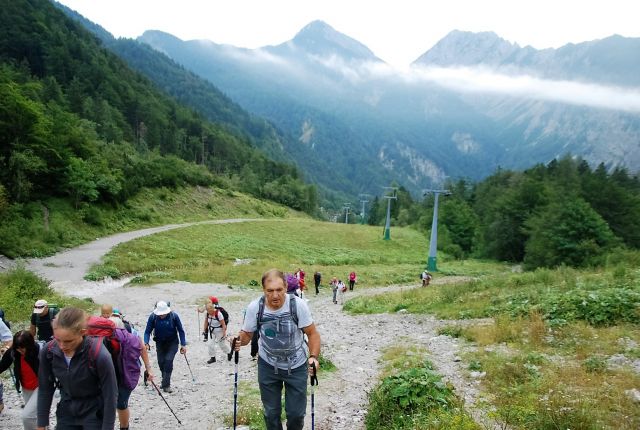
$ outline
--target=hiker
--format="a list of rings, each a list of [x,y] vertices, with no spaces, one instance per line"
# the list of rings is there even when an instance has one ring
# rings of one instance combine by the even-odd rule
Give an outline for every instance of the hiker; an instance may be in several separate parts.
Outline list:
[[[335,303],[339,302],[340,306],[344,304],[344,297],[346,290],[347,292],[347,288],[346,286],[342,280],[338,280],[337,287],[337,300]]]
[[[320,335],[313,322],[311,313],[305,301],[287,293],[287,282],[284,274],[276,269],[271,269],[262,275],[263,296],[252,301],[248,306],[244,323],[238,335],[238,342],[231,341],[237,352],[240,347],[249,343],[255,331],[260,331],[258,369],[258,379],[264,411],[264,417],[267,430],[282,430],[281,413],[281,396],[283,385],[285,389],[285,408],[288,430],[298,430],[303,428],[306,409],[307,376],[312,366],[317,370],[321,342]],[[303,333],[308,336],[308,347],[304,340]]]
[[[421,273],[422,286],[425,287],[429,285],[431,278],[432,280],[432,276],[426,269]]]
[[[209,337],[210,341],[208,348],[210,358],[206,363],[211,364],[216,362],[216,349],[221,349],[224,354],[228,354],[230,351],[229,347],[225,341],[227,330],[227,326],[222,311],[219,310],[218,305],[218,299],[215,297],[211,297],[211,303],[207,304],[207,315],[204,322],[203,333],[205,343]]]
[[[101,317],[108,319],[112,316],[113,312],[113,308],[112,305],[108,304],[103,304],[101,307]]]
[[[349,275],[349,279],[348,277],[349,283],[349,290],[353,292],[354,286],[357,282],[357,277],[355,271],[352,271]]]
[[[315,283],[316,297],[319,293],[319,288],[321,281],[321,273],[317,271],[314,274],[314,285]]]
[[[119,319],[123,324],[124,327],[127,331],[128,332],[140,337],[140,333],[134,328],[132,323],[126,320],[120,310],[116,308],[113,308],[111,314],[110,319],[114,317]],[[145,349],[146,352],[146,348],[142,348]],[[117,322],[116,325],[118,325]]]
[[[37,409],[37,425],[39,430],[48,426],[51,405],[55,389],[59,386],[60,396],[56,411],[57,429],[112,430],[114,426],[117,395],[117,382],[111,355],[98,339],[87,337],[87,315],[83,310],[73,307],[65,307],[58,314],[53,323],[54,339],[41,348],[39,358]]]
[[[129,430],[129,424],[130,412],[128,406],[130,396],[133,389],[128,389],[122,376],[117,378],[118,386],[118,392],[116,408],[120,427],[120,430]],[[144,346],[142,340],[137,334],[128,334],[124,336],[134,336],[137,340],[139,351],[139,357],[135,358],[134,354],[127,354],[124,358],[128,360],[134,360],[136,365],[139,366],[138,360],[141,357],[145,367],[146,380],[154,381],[154,377],[150,363],[147,350]],[[123,320],[118,316],[112,316],[108,319],[113,322],[116,329],[126,330]],[[120,353],[123,353],[122,348]]]
[[[333,303],[336,304],[337,304],[337,300],[338,284],[338,279],[335,277],[333,277],[330,283],[331,289],[332,287],[333,299]]]
[[[20,330],[14,335],[11,348],[5,352],[0,361],[0,373],[5,372],[13,363],[14,369],[16,391],[22,390],[22,396],[25,405],[21,412],[21,417],[24,430],[36,430],[38,380],[39,358],[39,346],[30,332],[26,330]]]
[[[200,313],[206,313],[207,311],[207,305],[212,304],[213,304],[213,299],[216,299],[215,296],[210,296],[206,298],[204,307],[198,306],[197,307],[197,312]]]
[[[168,303],[163,301],[158,301],[153,311],[149,316],[144,334],[144,343],[146,348],[151,349],[149,344],[151,332],[155,332],[153,338],[156,343],[157,360],[161,373],[161,388],[165,393],[173,393],[170,382],[173,369],[173,361],[180,345],[180,354],[186,354],[186,338],[182,323],[178,314],[172,311]]]
[[[35,338],[37,334],[37,340],[47,342],[53,338],[53,332],[52,323],[58,311],[57,308],[50,309],[47,300],[40,299],[35,303],[31,317],[31,321],[30,332]]]
[[[10,348],[12,344],[12,336],[10,330],[1,318],[0,321],[0,354],[4,354]],[[0,413],[4,409],[3,396],[3,391],[4,389],[2,381],[0,381]]]
[[[298,280],[299,288],[301,293],[299,297],[302,297],[302,294],[306,288],[305,276],[305,272],[300,268],[299,268],[295,275]]]

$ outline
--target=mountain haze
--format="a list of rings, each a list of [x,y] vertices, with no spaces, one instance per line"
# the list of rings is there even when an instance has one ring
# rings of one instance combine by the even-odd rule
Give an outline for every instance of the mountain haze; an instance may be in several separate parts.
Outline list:
[[[493,172],[498,166],[522,168],[567,154],[581,156],[594,165],[623,166],[635,172],[640,165],[640,117],[632,99],[629,110],[608,106],[616,97],[596,97],[600,90],[614,94],[617,88],[626,86],[634,90],[640,83],[640,40],[614,36],[602,40],[538,51],[530,47],[521,48],[492,33],[452,32],[414,62],[410,72],[401,73],[390,68],[360,43],[336,31],[325,23],[315,20],[284,44],[252,50],[219,45],[209,41],[182,41],[163,32],[148,31],[139,38],[211,82],[248,110],[267,119],[294,137],[317,158],[324,160],[348,180],[348,185],[334,177],[330,187],[340,187],[349,193],[364,192],[379,194],[380,187],[395,179],[415,192],[441,182],[445,176],[481,178]],[[530,85],[524,89],[496,90],[473,81],[477,76],[492,81],[512,79],[511,86]],[[292,153],[300,165],[310,166],[309,162]],[[580,85],[577,90],[567,84]]]

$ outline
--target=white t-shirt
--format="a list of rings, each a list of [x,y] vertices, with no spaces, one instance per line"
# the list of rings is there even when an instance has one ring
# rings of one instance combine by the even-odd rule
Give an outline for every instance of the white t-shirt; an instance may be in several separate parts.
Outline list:
[[[307,346],[303,339],[303,334],[301,329],[310,326],[313,322],[312,316],[307,303],[303,300],[287,293],[282,307],[275,311],[268,308],[265,300],[264,309],[260,331],[259,348],[259,356],[269,364],[285,370],[289,368],[294,369],[305,363],[307,359]],[[260,297],[251,302],[247,308],[242,330],[246,332],[253,332],[257,330],[257,320]],[[298,321],[297,328],[289,329],[287,322],[294,324],[290,315],[290,300],[296,300],[296,310]],[[277,326],[280,331],[276,332],[274,328],[275,324],[269,324],[277,320],[281,321]],[[287,356],[289,360],[283,357]]]
[[[218,329],[222,327],[221,321],[225,320],[224,319],[224,318],[221,311],[217,310],[216,312],[213,316],[209,314],[207,314],[208,323],[208,327],[210,331],[213,330]]]
[[[0,341],[5,342],[7,342],[12,341],[13,337],[11,332],[10,330],[2,320],[0,320]]]

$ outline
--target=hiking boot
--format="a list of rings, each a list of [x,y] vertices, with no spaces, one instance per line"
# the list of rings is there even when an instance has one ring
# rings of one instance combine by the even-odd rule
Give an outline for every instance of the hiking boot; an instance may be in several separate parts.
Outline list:
[[[165,387],[161,389],[166,393],[173,393],[173,389],[169,386]]]
[[[216,357],[212,357],[206,362],[209,364],[215,363],[216,361]]]

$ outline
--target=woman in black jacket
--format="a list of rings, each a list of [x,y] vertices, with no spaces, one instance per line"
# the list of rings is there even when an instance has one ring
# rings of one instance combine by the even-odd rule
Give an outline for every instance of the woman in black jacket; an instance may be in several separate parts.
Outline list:
[[[116,410],[117,386],[115,371],[110,354],[99,338],[93,339],[85,336],[87,329],[87,315],[82,309],[67,307],[59,312],[53,323],[54,337],[40,352],[39,380],[39,388],[37,410],[37,419],[38,429],[44,429],[49,423],[49,414],[56,383],[60,390],[60,399],[56,412],[57,430],[113,430]]]
[[[21,413],[24,430],[35,430],[36,426],[38,382],[39,360],[39,348],[32,335],[29,331],[23,330],[14,334],[12,347],[2,356],[0,363],[0,374],[8,369],[13,363],[16,382],[16,388],[19,392],[22,387],[22,393],[25,406]]]

